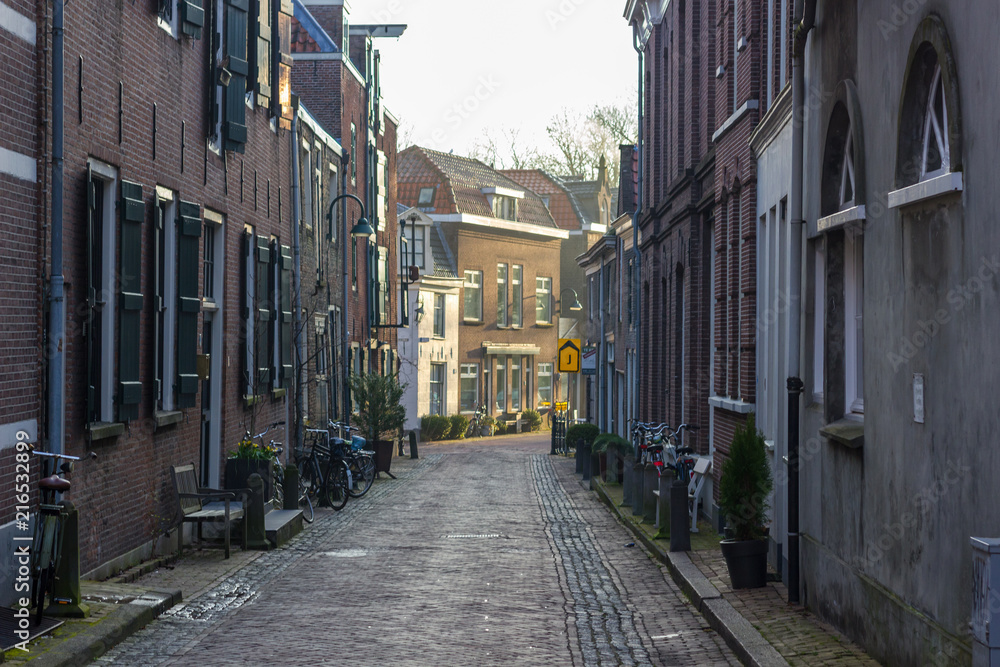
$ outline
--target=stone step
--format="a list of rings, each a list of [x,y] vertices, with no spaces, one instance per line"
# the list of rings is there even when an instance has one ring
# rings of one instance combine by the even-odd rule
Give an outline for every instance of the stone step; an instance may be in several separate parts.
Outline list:
[[[302,510],[272,510],[264,516],[265,532],[268,540],[276,547],[286,543],[303,529]]]

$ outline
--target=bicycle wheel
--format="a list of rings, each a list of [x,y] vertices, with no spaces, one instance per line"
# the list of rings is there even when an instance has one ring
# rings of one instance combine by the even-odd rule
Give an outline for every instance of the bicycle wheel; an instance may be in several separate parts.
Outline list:
[[[272,496],[273,500],[272,509],[284,509],[284,497],[283,480],[284,474],[282,466],[276,462],[272,466]]]
[[[305,461],[300,470],[300,483],[304,485],[307,497],[312,501],[319,501],[320,490],[322,486],[322,477],[318,463],[315,457],[311,457]]]
[[[349,469],[351,473],[351,487],[348,492],[352,497],[359,498],[366,494],[372,485],[375,474],[375,466],[374,461],[370,455],[364,454],[356,454],[350,458]]]
[[[334,510],[339,511],[345,506],[349,497],[349,478],[350,476],[347,465],[342,459],[332,459],[328,468],[325,488],[326,500]]]
[[[302,512],[303,519],[308,523],[312,523],[314,519],[314,509],[308,492],[309,488],[300,474],[298,485],[298,505]]]

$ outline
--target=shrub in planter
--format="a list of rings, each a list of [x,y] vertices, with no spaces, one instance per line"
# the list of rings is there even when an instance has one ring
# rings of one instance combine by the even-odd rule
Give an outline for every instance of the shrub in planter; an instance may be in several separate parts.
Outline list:
[[[485,436],[493,435],[495,431],[494,430],[496,426],[496,421],[491,415],[485,415],[480,421],[480,435]]]
[[[450,416],[450,427],[449,434],[454,439],[464,439],[469,423],[469,419],[461,414]]]
[[[763,435],[755,426],[754,414],[750,412],[745,425],[736,430],[728,458],[723,463],[719,485],[719,505],[733,538],[722,541],[721,546],[734,588],[754,588],[766,585],[767,543],[767,513],[769,506],[769,496],[773,488],[773,480]]]
[[[494,435],[505,435],[507,432],[507,427],[505,422],[498,420],[494,422]]]
[[[593,453],[604,453],[613,452],[621,456],[626,456],[633,453],[633,448],[631,443],[627,440],[613,433],[601,433],[593,440],[592,449]]]
[[[522,423],[526,425],[526,430],[531,432],[540,430],[542,422],[542,416],[535,410],[531,409],[523,410],[522,417]]]
[[[570,447],[576,447],[578,440],[582,440],[586,443],[593,444],[596,437],[599,435],[600,431],[596,425],[587,423],[575,424],[569,427],[566,432],[566,441]]]

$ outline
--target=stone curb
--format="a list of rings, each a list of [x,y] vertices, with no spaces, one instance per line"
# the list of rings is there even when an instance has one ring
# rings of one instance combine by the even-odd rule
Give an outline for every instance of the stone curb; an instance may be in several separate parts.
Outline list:
[[[113,647],[144,627],[180,601],[182,597],[181,591],[166,591],[148,590],[131,602],[119,605],[103,619],[92,626],[86,628],[71,638],[27,661],[34,667],[81,667],[98,658]]]
[[[665,564],[675,582],[689,598],[715,631],[719,633],[744,665],[751,667],[772,667],[787,666],[788,662],[763,637],[721,594],[711,582],[694,564],[686,552],[667,552],[646,535],[643,531],[624,515],[607,494],[601,483],[592,480],[591,487],[602,501],[616,514],[619,519],[658,560]]]

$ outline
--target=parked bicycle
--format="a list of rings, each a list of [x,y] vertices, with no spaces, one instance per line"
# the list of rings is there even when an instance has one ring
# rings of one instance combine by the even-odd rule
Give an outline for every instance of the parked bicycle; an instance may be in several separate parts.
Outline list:
[[[305,429],[305,443],[303,449],[295,452],[296,464],[299,470],[300,479],[310,500],[327,504],[338,512],[345,506],[350,495],[348,491],[352,484],[351,473],[346,463],[334,450],[335,443],[331,442],[330,432],[325,429]]]
[[[31,454],[42,458],[42,477],[39,482],[39,508],[36,514],[31,550],[31,599],[35,609],[35,626],[40,625],[47,594],[52,604],[70,604],[72,600],[53,597],[53,586],[62,552],[63,528],[67,510],[65,502],[56,502],[56,496],[69,490],[72,483],[58,473],[69,474],[72,470],[74,462],[81,461],[80,457],[41,451],[32,449]],[[88,457],[96,459],[96,453],[91,452]]]
[[[330,421],[328,428],[341,434],[350,436],[350,441],[340,436],[331,435],[331,441],[340,447],[338,440],[349,446],[342,447],[342,458],[346,463],[351,474],[350,479],[351,483],[348,488],[348,492],[351,497],[359,498],[365,495],[372,486],[375,474],[374,452],[366,449],[367,442],[365,438],[359,435],[360,429],[344,423]]]
[[[475,437],[480,435],[484,427],[488,425],[492,428],[492,422],[487,422],[486,418],[488,415],[486,404],[479,404],[476,408],[467,428],[466,437]]]

